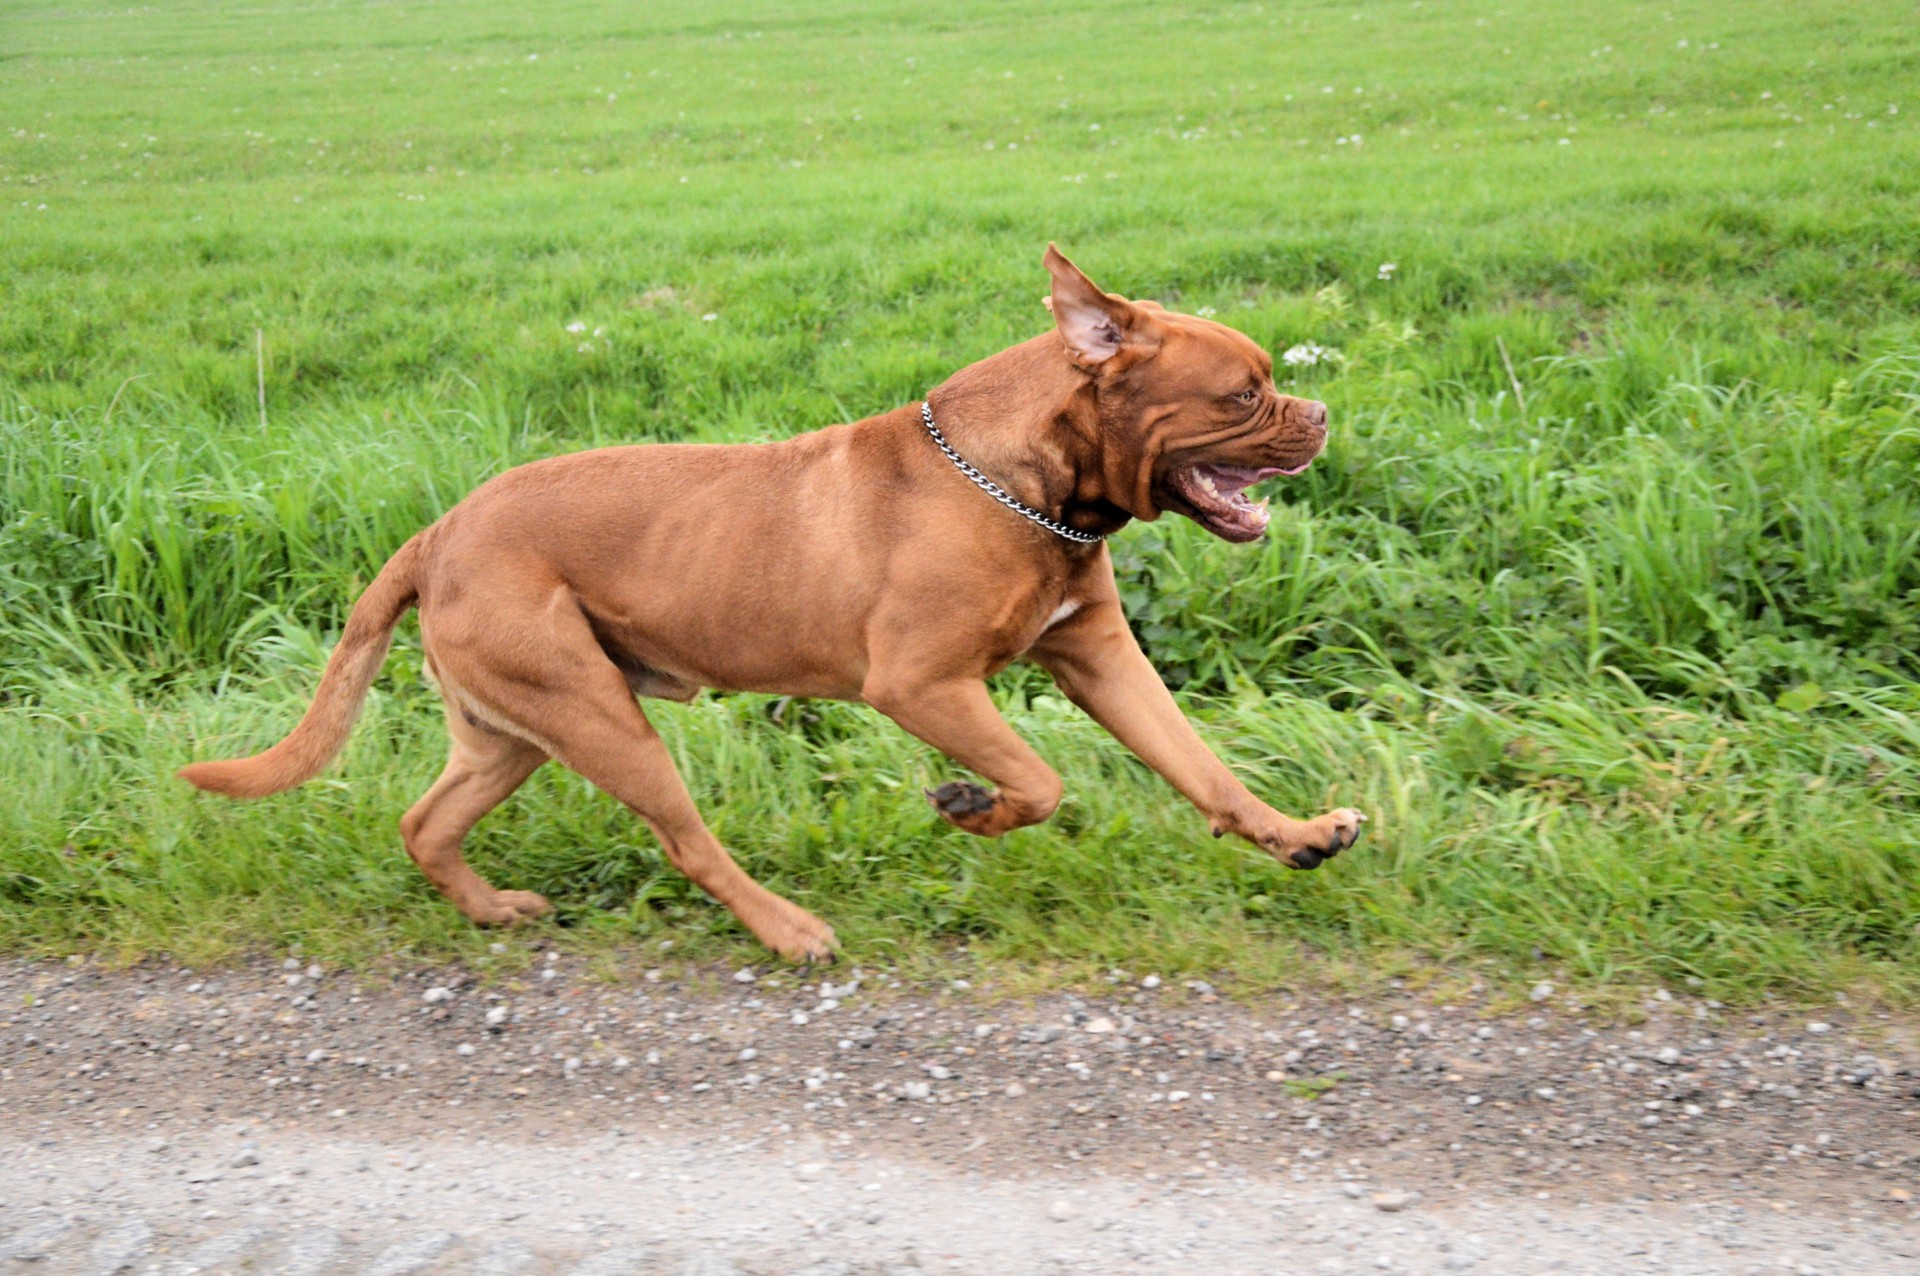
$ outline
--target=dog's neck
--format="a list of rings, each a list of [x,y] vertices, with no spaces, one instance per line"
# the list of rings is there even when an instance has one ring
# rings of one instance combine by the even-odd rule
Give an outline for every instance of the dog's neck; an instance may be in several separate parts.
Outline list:
[[[1078,530],[1108,534],[1128,522],[1139,496],[1129,489],[1137,485],[1119,458],[1107,456],[1091,380],[1067,361],[1058,333],[1049,332],[963,368],[928,394],[938,426],[958,453],[1018,499]]]

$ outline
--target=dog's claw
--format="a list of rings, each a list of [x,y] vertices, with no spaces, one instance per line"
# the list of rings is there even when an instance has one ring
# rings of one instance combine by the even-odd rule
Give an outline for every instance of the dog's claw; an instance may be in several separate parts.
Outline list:
[[[926,797],[937,810],[950,817],[983,814],[993,810],[994,798],[991,792],[978,784],[957,781],[943,784],[933,789],[924,791]]]

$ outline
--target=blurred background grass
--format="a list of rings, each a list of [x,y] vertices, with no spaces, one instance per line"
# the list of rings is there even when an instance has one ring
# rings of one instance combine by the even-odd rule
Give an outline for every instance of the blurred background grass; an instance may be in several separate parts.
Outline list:
[[[950,768],[864,708],[722,696],[654,710],[713,826],[753,871],[835,922],[855,958],[911,960],[961,943],[1009,966],[1231,971],[1250,987],[1297,979],[1313,957],[1389,970],[1466,963],[1527,978],[1546,968],[1597,985],[1689,980],[1729,999],[1853,990],[1910,1001],[1920,939],[1920,151],[1911,125],[1920,36],[1900,4],[1436,5],[951,6],[271,5],[15,8],[0,18],[9,85],[0,112],[0,754],[14,799],[0,810],[0,944],[210,956],[293,942],[349,960],[404,946],[457,954],[484,942],[430,893],[399,849],[393,822],[438,770],[441,732],[408,625],[343,764],[303,790],[247,807],[191,795],[169,777],[182,761],[254,749],[291,726],[350,601],[388,553],[489,474],[551,452],[620,441],[771,438],[886,409],[1044,325],[1038,252],[1052,237],[1108,288],[1214,314],[1271,347],[1327,350],[1288,374],[1335,413],[1328,456],[1285,487],[1267,543],[1236,549],[1176,520],[1128,530],[1113,547],[1130,613],[1154,660],[1258,793],[1296,811],[1353,803],[1375,814],[1360,851],[1307,876],[1224,842],[1028,669],[1009,672],[996,693],[1071,790],[1054,823],[990,844],[945,829],[917,795]],[[662,937],[745,958],[752,942],[670,871],[640,825],[574,777],[549,767],[474,837],[483,872],[554,895],[582,943]]]

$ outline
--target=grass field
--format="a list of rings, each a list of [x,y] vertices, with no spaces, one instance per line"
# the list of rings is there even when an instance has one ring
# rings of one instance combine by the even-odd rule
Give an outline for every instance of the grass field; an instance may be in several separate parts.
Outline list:
[[[1312,342],[1332,353],[1289,374],[1335,413],[1326,459],[1283,489],[1268,542],[1236,549],[1174,519],[1126,531],[1114,546],[1132,616],[1158,665],[1258,793],[1295,811],[1349,803],[1373,812],[1370,838],[1324,871],[1297,875],[1224,841],[1027,669],[998,682],[1008,713],[1070,784],[1055,822],[990,844],[944,828],[918,795],[951,768],[865,708],[713,696],[655,712],[713,826],[755,874],[834,921],[855,960],[918,960],[962,941],[1004,969],[1230,971],[1247,987],[1454,967],[1619,987],[1688,980],[1723,998],[1920,995],[1920,30],[1909,3],[962,5],[615,5],[547,4],[12,6],[0,18],[0,770],[0,945],[208,957],[250,948],[472,954],[486,942],[432,895],[399,849],[393,822],[439,768],[442,733],[409,621],[344,761],[306,789],[245,807],[188,792],[173,769],[275,740],[296,719],[349,602],[388,553],[487,475],[540,455],[616,441],[771,438],[886,409],[1045,324],[1039,252],[1052,237],[1109,288],[1217,315],[1277,351]],[[642,827],[571,774],[548,767],[469,844],[483,872],[554,896],[579,943],[655,941],[752,960],[751,941],[669,869]]]

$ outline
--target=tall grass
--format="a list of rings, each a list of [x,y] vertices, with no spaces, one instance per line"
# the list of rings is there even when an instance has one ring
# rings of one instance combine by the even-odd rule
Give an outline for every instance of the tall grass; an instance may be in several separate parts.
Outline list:
[[[1411,6],[966,7],[936,18],[914,9],[563,5],[402,12],[217,6],[137,14],[73,7],[13,14],[0,178],[8,265],[0,314],[0,754],[15,800],[0,809],[0,943],[209,954],[290,942],[354,957],[399,944],[452,952],[477,942],[399,854],[392,823],[437,769],[440,729],[407,628],[343,764],[300,792],[241,808],[188,793],[168,777],[185,759],[258,747],[292,724],[349,602],[390,551],[488,475],[543,454],[618,441],[772,437],[884,409],[1040,327],[1038,248],[1056,237],[1108,287],[1217,315],[1278,351],[1309,340],[1336,353],[1288,374],[1336,416],[1328,457],[1286,488],[1267,541],[1233,548],[1176,519],[1128,529],[1113,546],[1131,619],[1160,669],[1255,788],[1286,808],[1367,807],[1375,836],[1328,869],[1300,876],[1211,838],[1166,788],[1021,668],[996,687],[1012,719],[1067,776],[1071,797],[1050,826],[982,844],[940,826],[916,795],[950,766],[862,708],[714,696],[653,711],[715,828],[755,872],[832,918],[855,953],[915,955],[958,940],[1006,961],[1231,969],[1252,986],[1297,979],[1304,950],[1337,951],[1383,968],[1473,960],[1517,974],[1543,963],[1597,984],[1692,979],[1728,998],[1853,988],[1911,999],[1920,933],[1920,163],[1907,73],[1920,45],[1900,6]],[[578,932],[745,945],[614,804],[550,769],[475,835],[482,871],[553,894]]]

